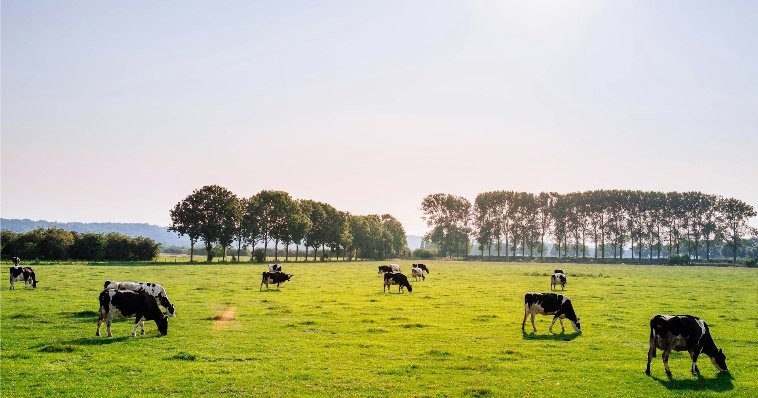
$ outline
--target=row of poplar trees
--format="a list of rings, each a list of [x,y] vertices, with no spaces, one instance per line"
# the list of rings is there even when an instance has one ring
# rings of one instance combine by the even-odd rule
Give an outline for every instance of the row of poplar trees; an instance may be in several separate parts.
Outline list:
[[[422,202],[424,218],[431,229],[425,238],[439,246],[442,255],[458,255],[469,252],[470,237],[475,238],[483,255],[485,248],[491,254],[493,245],[499,257],[503,247],[506,258],[517,254],[543,257],[545,253],[545,241],[552,242],[559,256],[606,258],[612,254],[613,258],[623,258],[625,247],[637,258],[660,259],[662,251],[667,255],[678,254],[685,248],[696,260],[704,247],[706,260],[710,259],[711,245],[716,240],[731,248],[736,263],[738,248],[746,237],[758,234],[748,221],[757,214],[755,208],[741,200],[696,192],[661,192],[626,190],[597,190],[564,194],[545,192],[535,194],[526,192],[498,191],[479,193],[473,204],[463,197],[440,193],[427,196]],[[588,241],[594,244],[594,254],[588,254]]]
[[[190,237],[190,261],[193,261],[195,244],[199,241],[204,242],[208,262],[212,260],[214,244],[221,246],[224,259],[228,248],[236,247],[238,260],[242,248],[262,246],[264,253],[268,253],[269,243],[273,243],[275,256],[277,261],[279,245],[283,244],[285,251],[285,261],[289,259],[289,247],[294,244],[296,261],[302,244],[305,248],[305,260],[309,258],[309,249],[313,250],[313,260],[317,259],[319,247],[324,258],[327,252],[337,256],[368,259],[396,258],[408,252],[405,232],[400,222],[390,215],[355,215],[339,210],[328,204],[311,200],[298,200],[291,197],[287,192],[264,190],[249,198],[239,197],[227,189],[217,185],[211,185],[195,190],[170,211],[172,223],[168,230]]]

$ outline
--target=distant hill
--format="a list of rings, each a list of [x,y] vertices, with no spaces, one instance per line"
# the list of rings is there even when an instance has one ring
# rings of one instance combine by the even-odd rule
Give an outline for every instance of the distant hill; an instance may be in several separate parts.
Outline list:
[[[407,235],[407,237],[406,237],[409,249],[412,251],[421,247],[421,242],[422,244],[423,237],[414,235]]]
[[[100,233],[117,232],[133,237],[140,236],[147,237],[152,239],[164,246],[176,246],[189,247],[189,239],[186,237],[180,237],[175,233],[167,231],[167,227],[165,227],[143,223],[92,223],[70,222],[53,222],[42,220],[16,219],[8,219],[2,218],[0,221],[0,228],[9,230],[15,232],[27,232],[39,227],[44,228],[57,227],[66,230],[78,232],[96,232]]]
[[[44,228],[57,227],[66,230],[78,232],[96,232],[101,233],[116,232],[135,237],[140,236],[147,237],[152,239],[164,246],[174,246],[189,247],[189,240],[186,236],[180,237],[176,234],[172,232],[168,232],[166,227],[141,223],[92,223],[70,222],[53,222],[42,220],[18,219],[8,219],[2,218],[0,221],[0,228],[9,230],[15,232],[27,232],[39,227]],[[422,236],[408,235],[407,238],[408,245],[411,250],[415,250],[421,246]]]

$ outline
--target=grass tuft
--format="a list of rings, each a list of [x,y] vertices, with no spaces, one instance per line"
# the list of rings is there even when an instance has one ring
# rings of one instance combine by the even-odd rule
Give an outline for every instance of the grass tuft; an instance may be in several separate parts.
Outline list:
[[[194,354],[192,354],[184,352],[179,352],[169,358],[171,359],[178,360],[191,361],[195,361],[198,357]]]
[[[75,347],[69,344],[64,344],[56,343],[54,344],[46,345],[41,348],[39,352],[54,353],[69,353],[74,351]]]

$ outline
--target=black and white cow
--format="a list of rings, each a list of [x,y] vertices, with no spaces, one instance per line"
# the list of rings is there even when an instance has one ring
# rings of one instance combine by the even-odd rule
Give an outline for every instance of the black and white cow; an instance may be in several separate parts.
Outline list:
[[[36,279],[36,275],[34,271],[31,267],[25,267],[15,266],[9,268],[10,272],[10,286],[9,290],[15,290],[15,282],[22,281],[22,279],[25,283],[25,286],[31,284],[33,288],[36,288],[39,281]]]
[[[259,291],[262,290],[263,285],[265,284],[268,291],[269,284],[276,284],[279,290],[280,284],[290,280],[293,275],[280,272],[268,272],[264,271],[262,274],[262,279]]]
[[[384,274],[382,273],[392,272],[392,267],[388,265],[381,265],[383,266],[378,266],[378,274]]]
[[[268,267],[268,272],[282,272],[282,268],[280,264],[276,263],[278,264],[269,264]]]
[[[168,317],[160,310],[157,299],[153,296],[141,291],[121,290],[107,289],[100,293],[99,298],[100,308],[96,336],[100,336],[100,329],[103,321],[105,321],[107,328],[107,336],[112,338],[111,328],[112,318],[116,316],[123,318],[135,316],[135,321],[132,332],[132,336],[136,337],[136,329],[139,323],[141,330],[141,334],[144,334],[144,320],[152,320],[156,322],[159,332],[163,335],[167,335],[168,323]]]
[[[398,285],[398,292],[401,293],[405,286],[410,294],[412,291],[412,287],[407,278],[404,274],[400,273],[384,273],[384,287],[383,291],[387,291],[392,285]]]
[[[567,281],[566,275],[561,271],[563,270],[555,270],[553,274],[551,276],[551,280],[550,284],[551,286],[551,290],[552,290],[559,285],[560,285],[562,290],[565,290],[565,288]]]
[[[524,329],[527,315],[531,315],[531,322],[535,333],[536,327],[534,321],[536,314],[549,315],[554,315],[549,330],[552,334],[552,328],[556,320],[560,320],[562,332],[566,331],[563,324],[563,318],[568,319],[571,323],[576,332],[581,333],[581,329],[580,320],[576,314],[569,298],[565,296],[552,293],[527,293],[525,296],[525,307],[524,316],[522,324],[522,332]]]
[[[421,278],[421,280],[425,280],[424,272],[423,269],[414,267],[413,269],[412,267],[412,276],[414,280],[414,281],[418,281],[419,278]]]
[[[391,264],[389,265],[391,268],[392,272],[401,272],[401,268],[400,265],[396,264]]]
[[[668,363],[670,351],[688,351],[692,360],[691,372],[694,376],[700,374],[696,362],[701,353],[709,356],[714,366],[722,373],[728,373],[726,358],[721,349],[717,348],[710,334],[708,325],[703,320],[690,315],[656,315],[650,321],[650,335],[646,374],[650,376],[650,365],[652,360],[656,355],[656,348],[662,350],[662,358],[667,376],[672,376]]]
[[[415,268],[419,268],[423,270],[428,274],[430,273],[429,269],[428,268],[425,264],[413,264],[411,265]]]
[[[146,282],[125,282],[105,281],[104,286],[104,290],[112,289],[116,290],[143,291],[155,297],[158,301],[166,310],[171,317],[176,317],[175,307],[169,300],[165,288],[161,285],[156,283]]]

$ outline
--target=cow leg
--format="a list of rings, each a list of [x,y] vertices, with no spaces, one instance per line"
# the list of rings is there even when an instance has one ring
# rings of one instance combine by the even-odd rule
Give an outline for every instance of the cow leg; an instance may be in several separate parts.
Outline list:
[[[650,374],[650,367],[652,359],[656,356],[656,347],[654,338],[651,338],[650,341],[648,355],[647,364],[645,373],[649,376]]]
[[[140,322],[140,326],[141,330],[140,334],[143,335],[144,335],[144,329],[145,317],[142,317],[142,318]]]
[[[112,316],[107,316],[106,319],[107,337],[112,337],[111,328],[112,320]]]
[[[664,365],[665,370],[668,377],[671,377],[671,373],[668,362],[670,353],[670,350],[663,350],[662,354],[662,358]]]
[[[690,350],[689,352],[692,360],[692,364],[691,373],[696,376],[699,376],[699,370],[696,364],[697,358],[698,360],[699,353],[698,351]]]
[[[137,327],[140,322],[142,318],[143,317],[139,314],[138,314],[135,319],[135,323],[133,325],[132,337],[136,337],[136,331]]]
[[[552,330],[553,327],[555,322],[560,319],[556,314],[552,320],[551,324],[549,328],[549,332],[552,333],[553,333]]]
[[[531,323],[533,327],[534,332],[538,331],[536,330],[535,321],[534,323],[535,319],[535,314],[533,313],[531,313]]]
[[[523,332],[525,328],[525,324],[528,314],[528,307],[529,306],[525,305],[524,318],[523,316],[522,326],[522,330]]]
[[[562,332],[565,332],[564,324],[563,319],[564,318],[559,318],[562,330]]]

